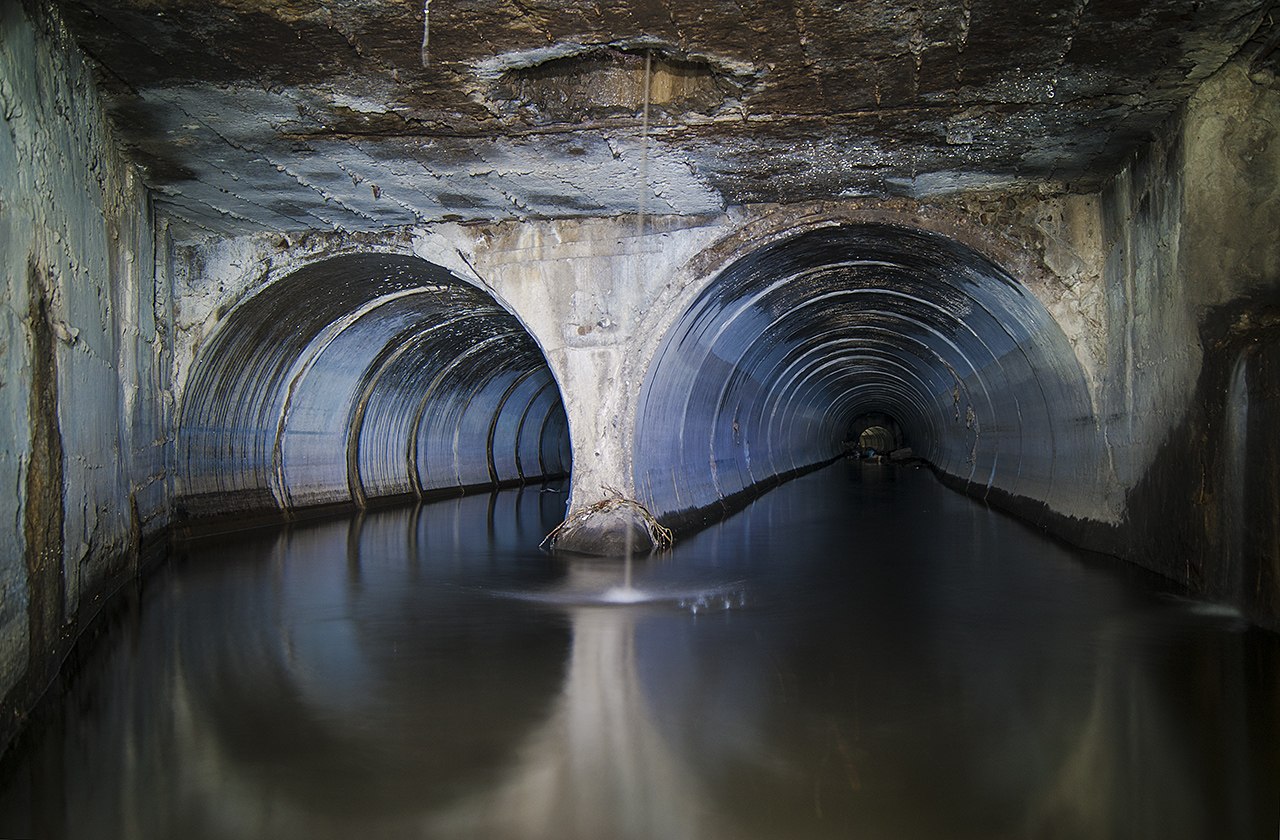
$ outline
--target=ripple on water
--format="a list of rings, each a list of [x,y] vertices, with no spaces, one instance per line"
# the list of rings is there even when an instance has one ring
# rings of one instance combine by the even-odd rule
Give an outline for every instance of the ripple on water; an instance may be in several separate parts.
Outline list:
[[[510,591],[495,593],[499,596],[558,606],[600,606],[671,605],[694,614],[716,611],[726,611],[746,607],[747,601],[745,589],[737,583],[713,588],[682,588],[643,586],[639,587],[615,586],[604,588],[562,588],[549,590],[516,592]]]

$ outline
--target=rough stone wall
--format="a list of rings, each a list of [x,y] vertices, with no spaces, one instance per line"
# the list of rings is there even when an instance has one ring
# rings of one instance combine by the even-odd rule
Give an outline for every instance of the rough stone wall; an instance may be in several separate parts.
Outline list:
[[[145,188],[116,151],[88,68],[58,19],[13,1],[0,5],[0,277],[0,485],[0,647],[1,744],[23,708],[47,685],[71,642],[110,593],[135,570],[142,542],[167,524],[166,455],[168,444],[168,293],[156,280],[155,229]]]
[[[1280,388],[1274,364],[1280,341],[1280,89],[1273,75],[1233,63],[1206,82],[1158,140],[1138,153],[1099,198],[1104,242],[1108,338],[1097,387],[1115,485],[1125,493],[1123,522],[1115,534],[1115,550],[1146,566],[1184,581],[1195,592],[1239,605],[1256,619],[1280,623],[1280,497],[1276,490],[1280,429],[1275,425]]]

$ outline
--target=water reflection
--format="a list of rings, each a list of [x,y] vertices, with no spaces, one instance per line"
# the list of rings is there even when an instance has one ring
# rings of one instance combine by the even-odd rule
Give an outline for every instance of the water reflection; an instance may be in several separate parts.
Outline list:
[[[7,758],[0,775],[0,837],[364,837],[631,838],[876,837],[1276,837],[1280,814],[1278,639],[1165,595],[1142,576],[1078,557],[1021,526],[938,487],[927,473],[842,463],[777,490],[734,518],[685,542],[670,556],[638,562],[631,582],[642,603],[600,604],[625,581],[616,564],[551,561],[535,547],[563,513],[564,495],[532,488],[302,526],[193,547],[159,574],[52,711],[50,724]]]
[[[718,836],[715,824],[704,811],[698,780],[686,766],[676,744],[668,742],[652,718],[637,671],[635,637],[637,611],[612,607],[576,607],[569,609],[574,633],[569,668],[560,694],[547,721],[518,748],[512,769],[492,788],[477,792],[453,809],[430,820],[430,836],[524,838],[597,838],[601,837],[690,838]]]

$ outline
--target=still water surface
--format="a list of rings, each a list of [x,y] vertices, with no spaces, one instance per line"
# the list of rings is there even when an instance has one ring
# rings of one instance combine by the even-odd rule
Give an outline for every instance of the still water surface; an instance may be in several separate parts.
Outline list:
[[[149,580],[139,608],[102,640],[40,731],[32,733],[0,769],[0,837],[149,838],[887,838],[1276,838],[1280,831],[1280,640],[1220,611],[1183,601],[1143,574],[1077,553],[942,487],[924,470],[840,463],[775,490],[736,516],[681,543],[670,556],[636,562],[630,591],[618,562],[552,560],[535,547],[564,512],[562,492],[534,487],[192,544]]]

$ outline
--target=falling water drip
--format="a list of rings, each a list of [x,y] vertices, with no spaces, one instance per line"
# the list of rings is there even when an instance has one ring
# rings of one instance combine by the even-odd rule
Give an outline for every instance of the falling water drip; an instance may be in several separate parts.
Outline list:
[[[632,560],[634,541],[634,529],[631,527],[627,527],[625,538],[624,559],[624,591],[630,593],[632,590]]]
[[[638,236],[643,235],[644,231],[647,195],[649,190],[648,175],[649,129],[650,100],[651,96],[651,70],[652,50],[646,50],[643,89],[642,138],[642,151],[640,167],[640,188],[638,204],[637,231]]]
[[[423,7],[423,34],[420,53],[421,63],[424,68],[429,67],[430,63],[429,54],[429,14],[430,0],[424,0]]]

